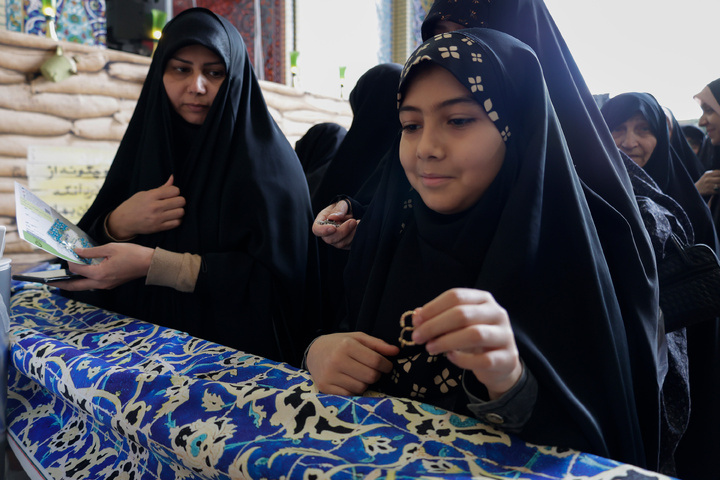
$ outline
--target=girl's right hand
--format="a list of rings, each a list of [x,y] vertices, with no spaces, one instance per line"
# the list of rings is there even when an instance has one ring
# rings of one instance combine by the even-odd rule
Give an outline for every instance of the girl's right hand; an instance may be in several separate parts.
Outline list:
[[[348,250],[352,242],[359,220],[355,220],[348,211],[349,206],[347,201],[341,200],[323,209],[318,215],[312,227],[313,233],[318,237],[322,238],[325,243],[335,246],[336,248]],[[336,223],[337,225],[327,224],[328,221]]]
[[[359,395],[366,391],[369,386],[377,382],[383,374],[389,373],[392,369],[392,363],[384,357],[398,355],[399,347],[387,343],[380,339],[361,332],[350,332],[324,335],[316,339],[309,348],[306,361],[307,367],[318,390],[322,393],[348,396]]]

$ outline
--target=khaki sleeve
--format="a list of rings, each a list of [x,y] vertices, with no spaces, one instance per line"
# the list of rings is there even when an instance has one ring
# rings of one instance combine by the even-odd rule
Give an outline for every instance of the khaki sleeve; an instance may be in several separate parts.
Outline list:
[[[200,255],[172,252],[159,248],[155,248],[146,279],[145,285],[166,286],[182,292],[193,292],[195,288],[201,265],[202,259]]]

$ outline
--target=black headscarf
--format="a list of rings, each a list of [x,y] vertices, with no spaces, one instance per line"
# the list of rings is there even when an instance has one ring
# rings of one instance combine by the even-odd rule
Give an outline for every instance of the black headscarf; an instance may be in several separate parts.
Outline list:
[[[709,208],[700,195],[682,160],[671,144],[665,110],[650,93],[628,92],[613,97],[604,104],[601,111],[608,126],[611,131],[637,113],[641,113],[648,123],[657,143],[648,161],[643,168],[653,179],[661,191],[677,201],[689,217],[693,227],[695,242],[708,245],[717,251],[717,239]]]
[[[348,327],[370,333],[397,345],[400,331],[399,320],[403,312],[423,305],[449,287],[471,287],[489,291],[508,312],[522,359],[539,383],[539,395],[531,418],[519,435],[534,443],[572,447],[638,465],[646,465],[638,408],[630,357],[642,355],[631,351],[607,266],[588,205],[547,92],[538,60],[530,48],[503,33],[486,29],[472,29],[436,36],[420,46],[407,62],[403,79],[411,77],[417,64],[434,63],[450,71],[484,107],[506,141],[507,152],[500,172],[475,206],[459,214],[441,215],[428,209],[406,179],[395,145],[375,196],[358,227],[345,276],[348,295]],[[421,372],[405,375],[405,362],[425,349],[403,349],[398,357],[392,357],[399,385],[407,385],[405,393],[397,390],[392,376],[380,382],[379,388],[459,410],[466,401],[458,385],[460,372],[442,356],[421,363]],[[650,357],[634,359],[647,379],[655,378],[654,352],[644,352]],[[438,368],[443,381],[437,393],[431,372]],[[472,53],[481,55],[481,62],[470,59]],[[646,408],[652,410],[658,407],[651,402]]]
[[[656,264],[649,236],[645,229],[624,163],[598,108],[560,32],[542,0],[497,0],[479,1],[435,0],[422,25],[423,39],[429,38],[439,20],[448,20],[469,27],[480,27],[502,31],[527,44],[536,54],[542,67],[546,84],[586,198],[606,257],[635,358],[655,362],[657,373],[665,363],[664,337],[660,331]],[[633,369],[640,405],[658,404],[663,375],[652,378],[645,377],[648,371],[643,364],[634,364]],[[656,443],[657,408],[645,407],[640,412],[648,458],[646,463],[651,468],[658,464]]]
[[[104,184],[92,206],[78,224],[98,240],[104,238],[103,223],[107,214],[136,192],[156,188],[165,183],[171,174],[187,202],[181,226],[170,231],[136,237],[132,241],[141,245],[202,255],[202,265],[194,293],[182,293],[167,287],[145,286],[143,277],[106,292],[86,292],[81,299],[134,317],[186,331],[196,336],[270,358],[297,363],[307,334],[312,334],[312,327],[302,324],[317,296],[312,283],[317,250],[310,229],[313,218],[306,182],[297,156],[269,113],[239,32],[225,19],[203,8],[185,10],[167,24],[156,49],[137,105]],[[227,75],[202,126],[189,126],[173,112],[162,83],[166,63],[179,48],[200,44],[215,52],[225,63]]]
[[[671,123],[670,132],[670,145],[680,158],[685,168],[693,181],[697,182],[705,171],[701,161],[689,143],[682,127],[670,109],[664,109],[667,116]]]
[[[396,107],[396,92],[402,66],[394,63],[385,63],[374,66],[362,75],[351,92],[349,100],[353,113],[353,120],[348,132],[329,165],[319,187],[312,197],[313,209],[316,214],[331,203],[338,194],[354,196],[378,166],[383,156],[391,146],[400,128]]]
[[[337,151],[347,133],[347,129],[339,124],[328,122],[313,125],[295,144],[295,151],[300,161],[306,176],[311,197],[318,187],[331,160]]]

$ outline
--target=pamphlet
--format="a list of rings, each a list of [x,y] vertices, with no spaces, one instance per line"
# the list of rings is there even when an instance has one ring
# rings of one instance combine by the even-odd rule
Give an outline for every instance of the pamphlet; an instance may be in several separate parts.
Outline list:
[[[20,238],[45,251],[69,262],[81,264],[99,263],[100,259],[83,259],[74,252],[76,247],[89,248],[97,244],[83,231],[34,194],[30,190],[15,181],[15,195],[17,228]]]

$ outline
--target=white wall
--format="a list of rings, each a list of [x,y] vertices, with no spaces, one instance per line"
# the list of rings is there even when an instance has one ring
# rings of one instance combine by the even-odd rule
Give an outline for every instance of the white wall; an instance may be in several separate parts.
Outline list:
[[[672,110],[678,120],[697,119],[701,112],[692,97],[709,82],[720,77],[720,0],[685,0],[678,2],[651,0],[605,0],[601,2],[586,0],[544,0],[568,45],[590,89],[593,94],[608,93],[612,96],[629,91],[645,91],[654,95],[660,103]]]
[[[344,98],[348,97],[358,78],[369,69],[377,64],[380,44],[378,21],[375,0],[296,0],[297,27],[296,25],[299,76],[300,88],[310,92],[331,96],[340,96],[339,66],[343,65],[347,66],[344,90]]]

